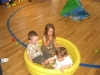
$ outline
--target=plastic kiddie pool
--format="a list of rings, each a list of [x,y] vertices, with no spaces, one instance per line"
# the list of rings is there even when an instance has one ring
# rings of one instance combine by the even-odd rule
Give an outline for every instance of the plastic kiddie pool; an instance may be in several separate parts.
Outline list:
[[[33,63],[29,60],[25,49],[24,56],[24,58],[27,69],[31,75],[73,75],[76,71],[80,63],[80,54],[78,50],[74,44],[67,40],[63,38],[57,37],[56,40],[57,44],[59,44],[66,48],[68,52],[68,53],[72,59],[73,60],[73,64],[71,68],[69,69],[64,69],[64,73],[63,74],[60,70],[52,69],[48,69],[44,68],[41,66],[37,64]],[[39,40],[39,44],[41,47],[42,43],[42,40]]]

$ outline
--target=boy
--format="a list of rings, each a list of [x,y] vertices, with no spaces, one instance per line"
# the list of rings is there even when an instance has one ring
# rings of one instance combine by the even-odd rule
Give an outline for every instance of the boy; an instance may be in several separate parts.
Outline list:
[[[35,31],[31,31],[28,33],[28,37],[29,43],[27,47],[27,52],[29,60],[34,63],[42,64],[43,66],[43,62],[51,56],[49,55],[48,54],[44,52],[42,53],[38,45],[38,36],[36,32]]]
[[[72,65],[73,64],[71,59],[69,55],[68,56],[66,48],[62,47],[58,47],[58,51],[57,49],[55,53],[56,55],[55,56],[48,59],[43,63],[46,64],[51,61],[53,60],[57,60],[56,61],[53,66],[54,66],[55,69],[60,69],[61,73],[62,71],[63,73],[65,68],[70,68]]]

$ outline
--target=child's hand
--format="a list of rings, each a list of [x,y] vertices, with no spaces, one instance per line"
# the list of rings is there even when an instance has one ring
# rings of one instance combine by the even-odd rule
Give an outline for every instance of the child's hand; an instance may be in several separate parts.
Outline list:
[[[60,70],[63,74],[64,71],[64,67],[61,67]]]
[[[41,63],[43,66],[47,64],[46,62],[43,62]]]
[[[45,61],[44,64],[48,64],[49,63]]]

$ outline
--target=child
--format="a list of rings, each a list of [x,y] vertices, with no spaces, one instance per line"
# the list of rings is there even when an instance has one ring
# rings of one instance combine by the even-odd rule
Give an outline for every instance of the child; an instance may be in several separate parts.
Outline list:
[[[55,29],[53,25],[49,23],[49,25],[48,23],[45,27],[44,35],[42,39],[43,44],[42,49],[42,51],[48,53],[52,56],[53,55],[55,55],[55,50],[58,48],[55,40],[56,39],[55,36]]]
[[[30,61],[36,63],[41,64],[47,59],[50,57],[48,54],[44,53],[42,53],[38,45],[38,36],[36,32],[35,31],[31,31],[28,33],[28,37],[29,43],[27,47],[27,53]]]
[[[70,68],[72,65],[73,64],[71,59],[69,55],[68,56],[66,48],[62,47],[59,47],[58,50],[57,49],[55,53],[57,54],[55,56],[51,57],[44,62],[44,64],[46,64],[51,61],[54,60],[56,60],[53,66],[54,66],[55,69],[60,69],[61,73],[62,71],[63,73],[65,68]]]
[[[1,64],[4,63],[8,62],[9,59],[7,58],[0,58],[0,75],[4,75],[2,73],[2,69]]]

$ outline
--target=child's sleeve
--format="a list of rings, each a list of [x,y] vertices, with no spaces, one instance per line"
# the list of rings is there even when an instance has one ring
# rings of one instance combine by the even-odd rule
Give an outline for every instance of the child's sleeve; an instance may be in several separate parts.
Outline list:
[[[28,57],[31,57],[31,52],[29,47],[27,47],[27,53]]]
[[[69,55],[68,57],[68,64],[71,64],[72,66],[73,63],[71,58],[70,57]]]

